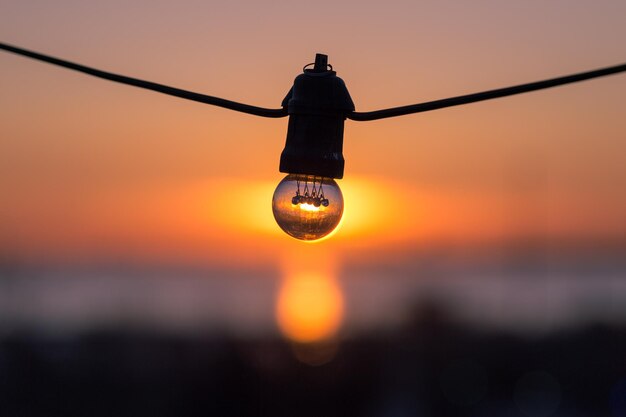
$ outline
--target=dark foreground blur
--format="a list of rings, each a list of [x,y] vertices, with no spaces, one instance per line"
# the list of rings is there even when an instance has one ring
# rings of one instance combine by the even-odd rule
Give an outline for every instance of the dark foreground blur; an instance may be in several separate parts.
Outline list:
[[[411,324],[387,334],[363,335],[343,340],[329,363],[313,366],[304,363],[295,356],[313,363],[320,354],[323,362],[333,356],[333,346],[299,348],[273,337],[242,340],[238,338],[214,334],[183,336],[117,330],[97,331],[62,337],[22,334],[3,335],[0,344],[0,416],[238,416],[245,415],[294,416],[558,416],[578,417],[626,416],[626,326],[593,325],[532,338],[508,335],[498,331],[475,331],[455,324],[435,305],[421,306],[414,314]]]

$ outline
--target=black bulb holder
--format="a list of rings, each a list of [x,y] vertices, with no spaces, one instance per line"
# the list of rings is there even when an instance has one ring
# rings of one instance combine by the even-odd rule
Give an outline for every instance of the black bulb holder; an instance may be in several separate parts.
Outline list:
[[[343,144],[344,123],[347,116],[355,110],[355,106],[343,81],[328,63],[328,56],[317,53],[313,68],[309,69],[305,66],[303,73],[297,76],[291,89],[281,104],[289,114],[288,130],[285,147],[281,155],[279,170],[284,173],[308,175],[339,179],[343,178],[344,167]]]

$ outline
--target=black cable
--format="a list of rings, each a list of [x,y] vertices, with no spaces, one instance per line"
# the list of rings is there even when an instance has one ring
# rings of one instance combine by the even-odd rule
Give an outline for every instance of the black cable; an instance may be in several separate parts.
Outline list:
[[[572,83],[626,71],[626,63],[616,66],[540,81],[509,87],[411,105],[367,112],[353,112],[346,114],[347,118],[357,121],[368,121],[417,113],[493,99]],[[120,75],[110,73],[9,45],[0,43],[0,49],[67,68],[112,81],[147,89],[182,98],[259,116],[275,118],[288,116],[287,108],[275,109],[268,109],[235,102],[216,97],[201,94]]]
[[[428,102],[368,112],[353,112],[347,115],[348,118],[357,121],[369,121],[423,112],[487,100],[558,86],[613,74],[626,71],[626,64],[619,65],[581,73],[540,81],[476,93]]]
[[[192,92],[151,82],[111,73],[34,52],[6,44],[0,42],[0,49],[31,58],[77,71],[108,80],[137,87],[159,92],[165,94],[203,103],[217,106],[233,110],[258,116],[274,118],[284,117],[288,115],[287,110],[283,108],[277,109],[270,109],[253,106],[202,94]]]

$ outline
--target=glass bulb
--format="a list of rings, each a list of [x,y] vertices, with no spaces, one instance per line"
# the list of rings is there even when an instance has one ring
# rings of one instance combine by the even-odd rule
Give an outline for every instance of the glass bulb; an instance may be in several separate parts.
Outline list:
[[[289,174],[279,183],[274,193],[272,203],[272,209],[276,221],[283,231],[295,238],[308,241],[317,240],[331,233],[338,225],[342,217],[344,205],[341,191],[337,183],[332,178],[325,178],[308,175]]]

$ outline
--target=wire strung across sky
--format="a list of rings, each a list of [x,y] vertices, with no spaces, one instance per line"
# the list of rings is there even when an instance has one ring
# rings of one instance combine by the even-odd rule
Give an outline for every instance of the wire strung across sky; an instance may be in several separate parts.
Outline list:
[[[358,121],[369,121],[429,111],[524,93],[554,87],[618,73],[626,71],[626,63],[615,66],[524,84],[444,99],[398,107],[367,112],[350,112],[346,114],[346,118]],[[6,44],[0,42],[0,49],[20,55],[77,71],[111,81],[146,89],[181,98],[208,104],[262,117],[277,118],[288,116],[288,108],[271,109],[254,106],[176,88],[100,70]]]

